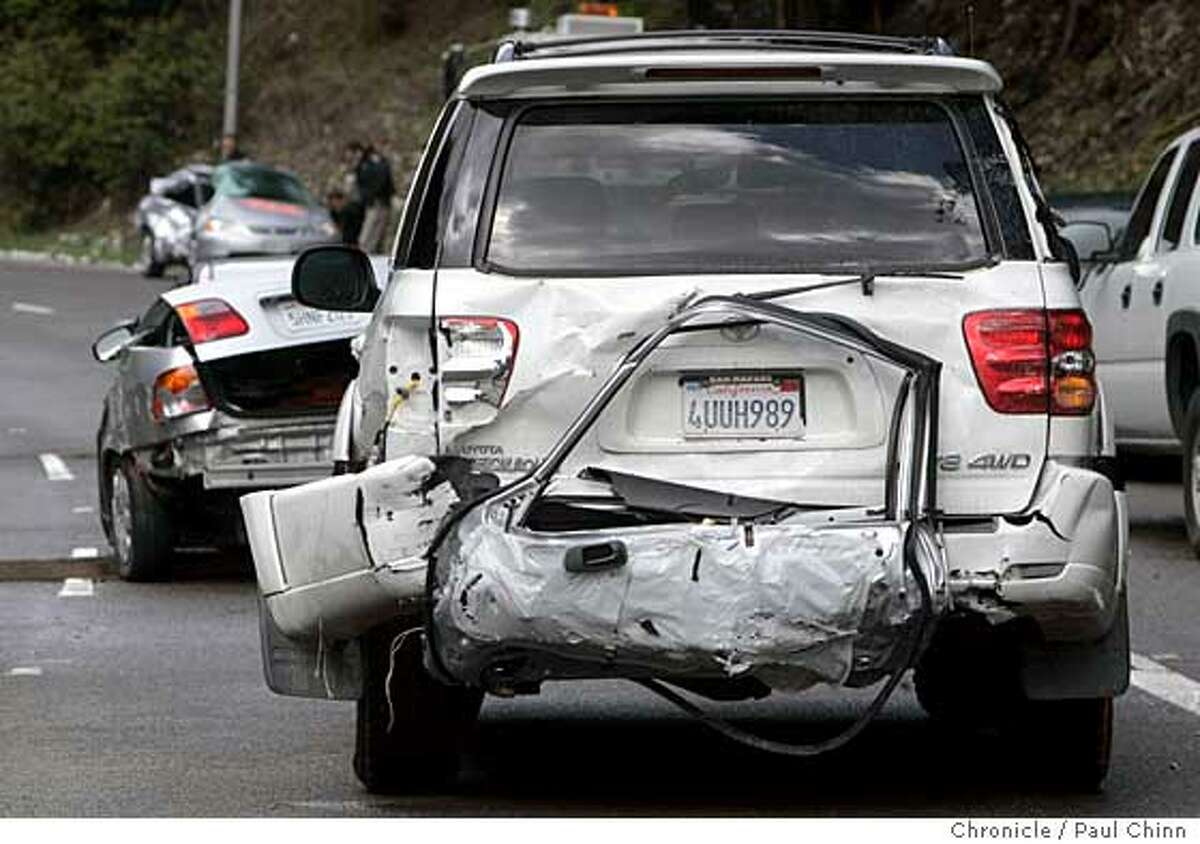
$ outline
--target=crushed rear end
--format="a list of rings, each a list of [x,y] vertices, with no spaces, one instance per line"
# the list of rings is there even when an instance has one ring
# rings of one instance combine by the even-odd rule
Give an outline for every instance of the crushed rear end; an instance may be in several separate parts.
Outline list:
[[[428,664],[444,679],[507,694],[533,689],[544,679],[623,676],[748,689],[797,688],[820,682],[861,686],[910,667],[929,622],[947,607],[945,559],[931,525],[939,363],[882,338],[850,319],[798,311],[741,296],[707,298],[676,313],[629,352],[531,475],[489,493],[487,477],[464,472],[462,459],[412,456],[296,489],[246,496],[243,505],[262,594],[274,633],[327,652],[413,605],[430,607]],[[873,450],[878,485],[871,501],[760,499],[746,495],[745,463],[736,451],[711,458],[723,466],[699,485],[663,476],[651,460],[635,475],[596,445],[606,420],[682,340],[733,326],[751,324],[795,338],[796,366],[815,349],[863,359],[887,424]],[[798,479],[831,454],[784,452],[777,459],[795,462]],[[331,696],[353,696],[332,676],[315,685]],[[269,647],[267,674],[281,683],[285,657],[272,667]],[[315,661],[314,674],[326,674],[326,660]]]

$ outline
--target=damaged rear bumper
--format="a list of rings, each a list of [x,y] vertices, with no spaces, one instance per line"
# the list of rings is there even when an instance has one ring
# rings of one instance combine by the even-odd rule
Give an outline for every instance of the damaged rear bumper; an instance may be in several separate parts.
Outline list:
[[[409,456],[351,475],[337,476],[289,490],[256,493],[242,497],[242,508],[254,560],[259,589],[278,629],[286,636],[303,639],[350,639],[401,613],[404,603],[417,601],[424,596],[426,576],[425,552],[451,506],[458,500],[450,484],[438,479],[434,463],[426,457]]]
[[[1128,526],[1125,497],[1103,473],[1049,459],[1045,465],[1031,505],[1019,514],[960,523],[948,522],[943,529],[949,568],[949,586],[957,608],[979,612],[996,624],[1022,618],[1035,621],[1042,637],[1049,642],[1088,642],[1104,636],[1112,626],[1124,588],[1128,551]]]
[[[157,478],[181,480],[199,478],[205,490],[275,488],[302,484],[330,476],[333,470],[332,447],[334,419],[330,417],[295,419],[245,419],[233,417],[218,410],[203,414],[204,420],[189,421],[189,429],[147,453],[148,468]]]

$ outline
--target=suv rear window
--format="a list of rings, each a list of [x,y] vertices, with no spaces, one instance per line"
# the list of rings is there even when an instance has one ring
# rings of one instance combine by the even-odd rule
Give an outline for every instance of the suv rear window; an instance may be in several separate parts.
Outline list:
[[[987,258],[987,247],[967,162],[948,112],[935,102],[843,101],[772,103],[607,104],[531,108],[515,127],[496,199],[486,257],[487,264],[502,271],[582,274],[765,271],[872,266],[936,267],[974,263]]]

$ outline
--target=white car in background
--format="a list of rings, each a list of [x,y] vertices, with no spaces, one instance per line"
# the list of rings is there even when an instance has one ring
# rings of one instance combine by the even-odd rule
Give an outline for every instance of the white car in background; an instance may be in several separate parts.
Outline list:
[[[368,322],[365,315],[313,310],[294,301],[290,287],[293,258],[208,263],[196,283],[178,286],[157,296],[144,314],[107,330],[93,345],[93,355],[111,368],[113,380],[104,402],[97,439],[100,514],[122,577],[133,580],[161,579],[170,573],[173,551],[180,544],[233,544],[244,540],[236,497],[247,491],[306,482],[333,474],[331,443],[336,412],[346,385],[358,370],[349,342]],[[382,277],[386,258],[374,261]]]
[[[817,684],[878,687],[874,704],[845,732],[817,745],[783,746],[706,717],[726,735],[767,750],[806,756],[840,745],[862,729],[911,667],[920,700],[936,718],[1008,729],[1030,776],[1095,788],[1108,770],[1114,700],[1128,685],[1125,495],[1113,469],[1111,428],[1092,368],[1091,330],[1017,126],[996,99],[1001,79],[986,62],[952,56],[941,40],[788,32],[651,33],[624,38],[501,44],[493,63],[467,72],[437,123],[409,195],[385,292],[379,295],[367,257],[350,247],[317,247],[299,258],[292,284],[298,300],[323,309],[374,314],[362,340],[361,369],[340,410],[337,457],[349,474],[242,500],[261,595],[265,676],[281,694],[358,700],[354,771],[374,791],[445,787],[484,695],[536,694],[545,680],[627,678],[697,715],[686,693],[719,699],[755,698]]]

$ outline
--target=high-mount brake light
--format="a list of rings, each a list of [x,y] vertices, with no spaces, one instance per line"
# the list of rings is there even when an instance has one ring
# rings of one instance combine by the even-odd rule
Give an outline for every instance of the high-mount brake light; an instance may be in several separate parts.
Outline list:
[[[441,366],[445,402],[451,406],[480,402],[499,408],[511,379],[519,343],[519,330],[517,324],[507,319],[481,316],[465,317],[443,317],[438,325],[444,340],[445,356]]]
[[[169,370],[161,374],[156,378],[153,390],[152,411],[154,418],[159,421],[171,420],[185,415],[209,409],[211,406],[198,374],[193,366],[188,365]]]
[[[197,344],[240,336],[249,332],[249,327],[243,317],[226,302],[220,299],[212,298],[180,304],[176,310],[186,329],[193,344]]]
[[[1086,415],[1092,411],[1096,398],[1095,361],[1091,347],[1092,331],[1085,314],[1080,310],[1003,309],[970,313],[963,320],[963,330],[976,375],[989,406],[1001,413],[1049,413],[1053,415]]]
[[[756,66],[734,67],[725,66],[651,67],[645,71],[645,79],[652,80],[708,81],[739,80],[813,80],[822,78],[822,69],[817,66],[788,66]]]

